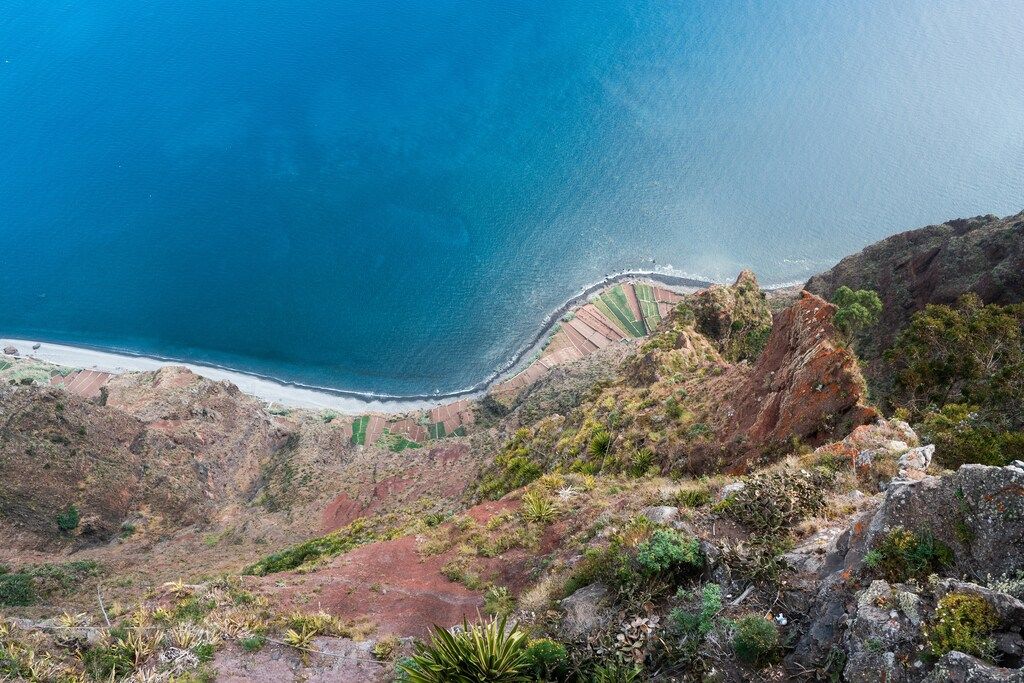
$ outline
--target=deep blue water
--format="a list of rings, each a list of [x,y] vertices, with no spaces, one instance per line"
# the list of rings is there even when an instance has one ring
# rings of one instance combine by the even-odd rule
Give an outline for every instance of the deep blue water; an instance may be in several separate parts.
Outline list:
[[[690,2],[664,0],[268,1],[208,0],[3,0],[0,11],[0,332],[213,362],[313,384],[400,394],[459,389],[480,380],[529,340],[544,316],[585,284],[617,269],[672,265],[678,273],[722,279],[749,265],[768,283],[802,279],[863,245],[897,231],[959,216],[1024,209],[1024,5],[1020,1]]]

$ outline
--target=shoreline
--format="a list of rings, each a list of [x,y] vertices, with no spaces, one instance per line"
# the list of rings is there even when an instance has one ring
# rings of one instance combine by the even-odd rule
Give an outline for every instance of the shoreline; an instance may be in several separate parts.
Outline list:
[[[558,323],[568,314],[588,301],[596,293],[614,284],[625,281],[651,281],[674,289],[695,291],[715,283],[656,271],[621,271],[586,286],[545,317],[534,335],[512,358],[475,385],[459,390],[433,395],[391,395],[347,390],[288,381],[250,371],[142,353],[52,342],[42,339],[0,338],[0,347],[13,346],[18,348],[20,358],[37,360],[60,366],[97,370],[119,374],[136,371],[151,371],[170,365],[180,365],[203,377],[217,381],[230,381],[242,391],[272,405],[318,410],[331,409],[347,414],[356,414],[368,412],[397,413],[425,409],[462,399],[480,397],[495,385],[517,374],[531,364],[536,353],[542,349]],[[40,343],[39,350],[31,347]]]

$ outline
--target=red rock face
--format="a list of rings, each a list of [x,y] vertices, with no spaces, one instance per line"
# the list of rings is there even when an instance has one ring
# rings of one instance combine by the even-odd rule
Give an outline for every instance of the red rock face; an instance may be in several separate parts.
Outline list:
[[[804,443],[816,445],[833,438],[841,438],[857,426],[875,421],[878,412],[866,404],[865,386],[853,354],[838,344],[838,336],[832,321],[835,307],[813,294],[803,292],[801,300],[778,315],[766,347],[752,368],[737,367],[723,379],[735,381],[737,371],[745,375],[727,405],[732,428],[725,436],[725,442],[742,441],[750,446],[743,455],[750,455],[760,445],[789,442],[794,436]]]

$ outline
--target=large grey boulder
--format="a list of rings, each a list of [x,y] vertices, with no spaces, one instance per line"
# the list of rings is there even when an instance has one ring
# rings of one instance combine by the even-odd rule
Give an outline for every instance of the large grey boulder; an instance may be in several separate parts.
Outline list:
[[[667,506],[652,506],[641,509],[641,514],[654,524],[667,525],[674,521],[678,517],[679,511],[679,507]]]
[[[1024,683],[1024,671],[1007,669],[990,665],[972,656],[957,651],[953,651],[946,654],[939,660],[927,679],[931,683]]]
[[[564,615],[561,625],[562,635],[569,640],[584,639],[593,633],[595,629],[607,620],[605,611],[609,605],[609,591],[605,586],[599,583],[594,583],[579,589],[560,602]]]

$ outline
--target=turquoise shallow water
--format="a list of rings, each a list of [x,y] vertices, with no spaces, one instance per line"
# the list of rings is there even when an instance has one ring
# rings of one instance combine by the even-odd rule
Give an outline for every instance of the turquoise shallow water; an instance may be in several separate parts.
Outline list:
[[[0,16],[0,336],[29,336],[215,363],[298,382],[401,395],[456,390],[483,379],[531,339],[545,315],[586,284],[620,269],[661,267],[700,278],[725,279],[750,266],[768,283],[800,280],[883,235],[951,217],[1024,209],[1024,10],[1019,2],[592,2],[260,2],[7,0]]]

